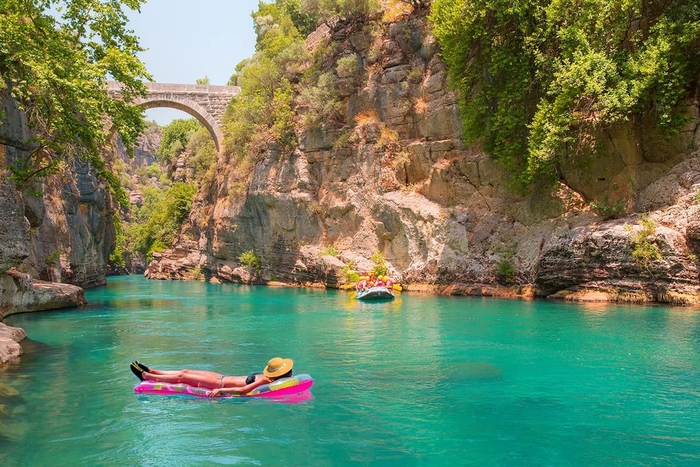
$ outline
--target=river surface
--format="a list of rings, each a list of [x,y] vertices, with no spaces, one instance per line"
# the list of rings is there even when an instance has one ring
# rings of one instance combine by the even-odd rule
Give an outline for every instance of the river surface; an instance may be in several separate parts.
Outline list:
[[[90,305],[79,309],[10,316],[4,323],[24,328],[30,338],[21,361],[0,372],[0,463],[3,467],[38,466],[335,466],[358,465],[397,466],[700,466],[700,311],[661,307],[583,306],[552,302],[440,297],[405,293],[392,302],[361,303],[346,292],[154,281],[134,276],[110,279],[107,286],[86,292]],[[260,370],[274,356],[294,358],[294,372],[311,374],[315,382],[309,397],[283,402],[258,399],[211,400],[181,396],[137,396],[132,392],[137,380],[127,367],[134,358],[160,369],[196,368],[241,375]]]

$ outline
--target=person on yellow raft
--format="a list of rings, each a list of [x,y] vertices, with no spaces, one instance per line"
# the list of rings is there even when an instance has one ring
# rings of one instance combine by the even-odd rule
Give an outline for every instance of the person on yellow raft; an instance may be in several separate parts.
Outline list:
[[[386,275],[378,277],[372,274],[372,275],[365,274],[365,275],[360,276],[359,280],[355,283],[355,287],[357,291],[362,291],[368,288],[379,286],[385,287],[391,290],[397,291],[401,291],[401,287],[397,284],[396,284]],[[352,285],[350,283],[350,288]]]
[[[359,291],[365,290],[365,289],[370,287],[369,281],[367,276],[361,276],[357,283],[356,284],[356,289]]]
[[[268,362],[262,373],[253,373],[247,376],[231,376],[209,371],[184,369],[185,370],[159,370],[150,368],[136,360],[130,364],[131,371],[141,380],[148,380],[167,383],[182,383],[192,386],[210,389],[209,397],[215,397],[221,394],[245,394],[264,384],[268,384],[278,379],[292,376],[293,360],[275,357]]]

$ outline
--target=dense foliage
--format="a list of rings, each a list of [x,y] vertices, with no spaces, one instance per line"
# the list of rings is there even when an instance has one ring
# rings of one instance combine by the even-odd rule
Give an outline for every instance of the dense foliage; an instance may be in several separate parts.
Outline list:
[[[152,252],[159,252],[171,247],[179,233],[180,227],[189,214],[196,191],[194,184],[176,182],[165,191],[152,186],[143,188],[144,200],[142,206],[133,212],[133,221],[126,230],[130,250],[142,252],[148,258]]]
[[[124,265],[123,257],[140,251],[149,260],[154,252],[162,251],[173,246],[192,209],[196,192],[205,193],[216,184],[216,148],[208,131],[195,119],[175,119],[168,125],[160,127],[154,123],[147,123],[150,133],[160,133],[161,138],[156,160],[147,166],[141,166],[135,169],[123,162],[116,164],[122,185],[135,193],[141,193],[143,201],[125,208],[117,220],[117,243],[115,251],[110,258],[113,264]]]
[[[632,227],[626,224],[625,229],[632,232],[630,238],[632,245],[632,256],[639,266],[649,272],[649,266],[651,262],[662,259],[661,253],[657,245],[653,243],[652,238],[656,230],[656,223],[646,215],[642,215],[639,219],[639,229],[633,232]]]
[[[225,117],[226,123],[224,128],[226,152],[235,155],[233,165],[237,165],[235,174],[245,174],[251,165],[253,156],[273,143],[289,148],[294,146],[296,125],[311,126],[339,119],[339,109],[334,93],[334,77],[320,72],[318,67],[313,64],[321,58],[311,56],[305,46],[305,37],[320,24],[335,16],[354,18],[377,11],[380,3],[373,0],[277,0],[268,4],[261,2],[253,17],[257,38],[255,55],[237,65],[229,84],[242,86],[242,91],[232,102]]]
[[[146,91],[142,81],[150,78],[136,55],[141,51],[137,38],[127,29],[124,8],[138,10],[144,0],[3,0],[0,4],[0,89],[11,93],[27,116],[32,132],[31,140],[23,142],[32,152],[29,159],[11,168],[20,184],[35,176],[50,173],[63,160],[78,156],[88,161],[117,188],[117,180],[105,169],[100,152],[110,141],[109,129],[105,123],[105,116],[130,148],[143,127],[140,109],[129,106],[134,98],[144,95]],[[111,99],[105,90],[108,78],[123,82],[122,100]]]
[[[306,56],[302,36],[294,25],[282,1],[276,3],[266,4],[260,3],[259,10],[253,14],[257,38],[255,55],[245,62],[245,66],[237,68],[235,81],[243,90],[232,102],[225,117],[225,144],[228,152],[235,155],[239,161],[246,155],[274,141],[289,145],[293,133],[292,90],[292,80],[298,71],[296,67]]]
[[[578,157],[591,150],[599,131],[617,123],[644,118],[651,120],[669,136],[678,131],[686,121],[682,101],[697,82],[700,63],[700,2],[684,0],[450,0],[434,0],[430,16],[454,85],[459,89],[465,136],[469,141],[483,141],[487,149],[519,175],[519,182],[530,183],[543,176],[555,178],[558,162],[564,157]]]
[[[336,16],[345,18],[362,17],[377,12],[380,7],[380,0],[300,0],[300,10],[311,17],[315,19],[317,23],[324,21]]]
[[[170,161],[180,153],[185,147],[189,139],[197,130],[201,128],[201,124],[196,120],[191,118],[189,119],[176,119],[166,126],[162,128],[161,138],[157,154],[163,161]]]
[[[253,250],[248,250],[239,255],[238,259],[241,264],[249,269],[254,271],[259,272],[261,268],[261,262],[259,258],[255,254]]]

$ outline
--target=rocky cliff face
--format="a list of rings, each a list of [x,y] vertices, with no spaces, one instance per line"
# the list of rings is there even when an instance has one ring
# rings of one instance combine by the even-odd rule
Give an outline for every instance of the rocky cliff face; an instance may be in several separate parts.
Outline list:
[[[31,224],[30,243],[30,256],[23,264],[23,270],[34,277],[47,281],[68,283],[87,288],[104,285],[106,281],[106,265],[110,252],[114,249],[115,235],[112,214],[114,208],[104,185],[96,179],[87,165],[76,160],[71,169],[42,181],[37,190],[25,195],[25,214]]]
[[[4,168],[0,174],[0,223],[3,227],[0,231],[0,273],[4,273],[9,269],[19,264],[29,256],[28,248],[29,230],[29,224],[24,215],[23,202],[21,195],[15,188],[14,184],[9,180],[9,174]]]
[[[344,101],[351,126],[325,127],[297,134],[298,148],[290,153],[271,147],[254,167],[246,194],[238,197],[220,160],[219,193],[214,199],[201,198],[177,248],[157,257],[146,273],[149,278],[207,278],[235,281],[271,281],[336,286],[342,282],[341,266],[351,261],[361,270],[371,268],[370,255],[382,252],[392,275],[410,290],[428,290],[456,294],[539,295],[581,300],[657,301],[690,304],[698,302],[697,256],[700,245],[700,223],[695,196],[700,189],[700,137],[697,101],[688,103],[693,117],[684,132],[667,142],[642,124],[613,129],[601,136],[601,146],[584,167],[572,164],[564,169],[556,187],[540,187],[527,197],[511,191],[509,174],[479,147],[463,147],[455,95],[447,86],[446,70],[421,12],[388,26],[376,40],[359,25],[341,24],[314,36],[314,44],[331,44],[332,64],[342,57],[355,57],[365,71],[359,76],[336,75],[336,91]],[[634,233],[640,229],[640,214],[646,212],[656,227],[645,239],[659,249],[661,257],[642,264],[635,256]],[[242,267],[237,258],[250,249],[263,260],[260,274]],[[616,210],[621,219],[607,221],[590,210],[592,201]],[[337,257],[321,256],[323,248],[332,245],[340,252]]]
[[[592,300],[638,302],[661,302],[686,305],[698,303],[699,279],[697,256],[700,219],[697,195],[700,184],[700,159],[697,149],[692,155],[638,192],[634,198],[637,213],[619,220],[603,222],[597,220],[556,233],[543,246],[536,265],[534,281],[541,294],[574,300]],[[659,256],[645,264],[635,259],[635,239],[650,220],[653,226],[646,240],[658,249]]]
[[[18,191],[7,168],[27,158],[31,148],[26,146],[28,131],[26,122],[12,99],[2,94],[0,101],[5,119],[0,126],[0,318],[12,313],[77,306],[85,303],[83,288],[105,284],[105,260],[112,248],[114,233],[110,215],[110,200],[103,187],[85,166],[77,163],[69,170],[27,187],[22,192]]]

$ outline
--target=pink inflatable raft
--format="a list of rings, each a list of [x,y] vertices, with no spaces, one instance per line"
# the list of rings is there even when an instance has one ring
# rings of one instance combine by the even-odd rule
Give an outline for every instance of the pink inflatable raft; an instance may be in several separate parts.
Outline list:
[[[307,374],[301,374],[287,378],[282,378],[267,384],[257,387],[246,395],[228,394],[222,395],[216,398],[253,397],[267,397],[274,398],[282,396],[289,396],[305,392],[309,390],[313,384],[313,379]],[[196,387],[181,383],[166,383],[144,380],[134,387],[134,392],[141,394],[180,395],[187,395],[201,397],[208,397],[210,389]]]

